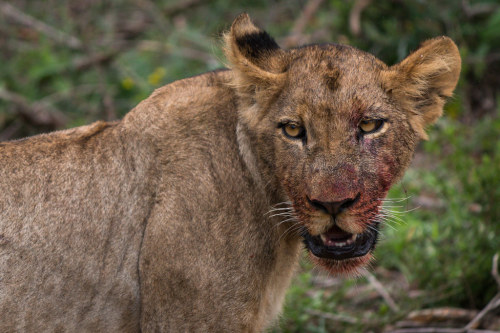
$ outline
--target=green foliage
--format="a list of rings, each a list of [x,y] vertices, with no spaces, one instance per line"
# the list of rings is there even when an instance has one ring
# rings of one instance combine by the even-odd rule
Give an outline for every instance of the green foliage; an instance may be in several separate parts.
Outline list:
[[[429,291],[438,290],[437,297],[429,300],[433,303],[474,307],[484,306],[497,289],[490,272],[492,256],[500,250],[500,211],[498,205],[500,201],[500,144],[498,137],[500,131],[500,119],[496,116],[483,119],[474,126],[467,125],[451,120],[443,120],[438,125],[440,131],[434,131],[431,140],[425,143],[424,148],[438,163],[433,169],[409,172],[403,182],[405,189],[411,193],[422,193],[440,204],[438,209],[417,209],[404,216],[405,223],[398,225],[393,229],[386,229],[386,239],[378,250],[381,265],[402,270],[416,283]],[[392,196],[405,196],[400,187],[392,190]]]

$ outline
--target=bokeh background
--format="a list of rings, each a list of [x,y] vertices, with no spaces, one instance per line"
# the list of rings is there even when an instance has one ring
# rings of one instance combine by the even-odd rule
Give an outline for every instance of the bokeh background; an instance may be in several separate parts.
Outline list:
[[[462,74],[455,96],[447,104],[444,117],[429,131],[430,140],[422,143],[406,176],[391,192],[393,214],[384,229],[381,243],[376,252],[377,259],[362,278],[346,279],[330,276],[315,268],[305,259],[287,297],[284,314],[273,332],[377,332],[434,326],[463,327],[498,293],[498,286],[492,273],[492,258],[500,249],[500,3],[496,0],[427,0],[389,1],[293,0],[289,1],[161,0],[86,0],[0,1],[0,140],[10,140],[52,130],[74,127],[100,119],[111,120],[120,118],[156,88],[172,81],[222,67],[223,57],[220,48],[220,36],[240,12],[247,11],[257,24],[275,36],[281,46],[288,48],[307,43],[335,42],[349,44],[374,54],[390,65],[400,61],[425,39],[441,35],[448,35],[458,44],[463,60]],[[500,330],[499,310],[492,310],[476,325],[478,329]]]

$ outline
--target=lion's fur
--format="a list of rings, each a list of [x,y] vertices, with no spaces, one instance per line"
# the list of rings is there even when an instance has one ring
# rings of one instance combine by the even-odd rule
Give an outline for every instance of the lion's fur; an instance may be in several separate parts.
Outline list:
[[[239,16],[225,37],[227,58],[231,69],[213,72],[173,83],[157,90],[119,122],[96,124],[0,144],[0,331],[91,331],[95,332],[178,331],[261,331],[270,325],[278,315],[302,247],[295,223],[267,214],[273,205],[292,200],[296,219],[314,235],[323,232],[329,223],[322,214],[310,214],[303,195],[330,201],[362,193],[361,202],[369,208],[382,198],[408,165],[418,140],[425,137],[424,127],[440,117],[445,98],[453,92],[460,70],[460,59],[455,44],[445,36],[428,42],[398,65],[388,67],[371,55],[344,45],[317,45],[284,51],[267,34],[254,26],[246,14]],[[380,109],[391,119],[390,127],[384,135],[353,145],[351,133],[363,111]],[[311,133],[307,144],[284,139],[276,123],[284,116],[303,119]],[[360,219],[344,213],[337,223],[352,233],[362,232],[374,217],[355,207]],[[352,272],[369,259],[369,255],[343,263],[313,258],[319,265],[337,273]]]

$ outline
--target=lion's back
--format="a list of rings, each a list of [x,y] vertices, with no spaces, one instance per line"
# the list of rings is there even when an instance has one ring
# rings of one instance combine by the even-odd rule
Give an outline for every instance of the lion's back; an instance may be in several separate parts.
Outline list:
[[[131,162],[124,160],[123,147],[117,150],[119,143],[117,125],[100,122],[92,125],[16,141],[0,144],[0,287],[0,331],[30,331],[47,329],[81,330],[104,331],[137,329],[138,321],[136,310],[138,306],[137,258],[140,244],[142,226],[148,203],[143,199],[145,188],[130,176]]]

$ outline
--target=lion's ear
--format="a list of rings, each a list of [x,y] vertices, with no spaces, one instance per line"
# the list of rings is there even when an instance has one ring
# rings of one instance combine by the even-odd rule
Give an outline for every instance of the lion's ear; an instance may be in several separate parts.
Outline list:
[[[447,97],[451,97],[459,78],[461,67],[461,59],[457,46],[449,37],[439,37],[424,42],[421,47],[411,54],[401,62],[391,67],[383,73],[386,90],[397,100],[403,104],[404,108],[411,113],[411,125],[423,139],[428,139],[424,130],[426,126],[435,122],[441,115]]]
[[[225,54],[229,63],[235,74],[234,83],[240,93],[255,93],[256,88],[259,87],[266,89],[273,86],[277,86],[282,82],[286,68],[285,61],[285,53],[268,33],[255,26],[247,14],[243,13],[238,16],[233,23],[229,32],[225,34],[224,38],[225,44]]]

